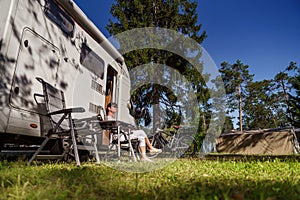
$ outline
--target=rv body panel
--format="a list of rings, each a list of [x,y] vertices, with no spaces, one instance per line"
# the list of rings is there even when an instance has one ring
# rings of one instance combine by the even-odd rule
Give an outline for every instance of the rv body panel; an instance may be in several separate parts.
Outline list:
[[[8,45],[10,37],[13,33],[14,30],[11,22],[15,14],[17,5],[19,0],[13,0],[9,1],[7,0],[5,1],[1,1],[0,12],[0,50],[0,132],[2,133],[6,132],[8,122],[10,114],[10,108],[8,105],[10,91],[10,87],[14,70],[14,66],[15,60],[13,56],[9,56],[7,52],[8,50]]]
[[[7,27],[0,30],[1,48],[0,113],[0,132],[5,133],[39,137],[44,136],[50,128],[44,115],[46,110],[42,107],[42,99],[34,100],[34,94],[43,94],[42,85],[36,80],[38,76],[64,92],[67,107],[84,107],[87,112],[74,115],[74,118],[85,118],[99,114],[99,105],[106,106],[108,100],[115,100],[120,106],[119,119],[130,123],[134,121],[127,108],[126,101],[130,100],[130,85],[129,74],[124,62],[123,58],[98,29],[87,18],[74,2],[65,0],[59,0],[60,6],[52,0],[12,0],[2,0],[0,10],[5,9],[5,12],[1,12],[1,22],[0,27]],[[109,67],[112,69],[115,80],[110,98],[108,98]]]
[[[118,92],[118,97],[119,107],[120,107],[118,111],[118,120],[126,122],[130,124],[135,124],[135,121],[133,117],[128,117],[129,113],[129,111],[127,107],[128,103],[128,98],[126,97],[130,96],[130,81],[126,74],[121,74],[119,77],[120,83],[117,90]],[[123,114],[126,113],[128,114]]]

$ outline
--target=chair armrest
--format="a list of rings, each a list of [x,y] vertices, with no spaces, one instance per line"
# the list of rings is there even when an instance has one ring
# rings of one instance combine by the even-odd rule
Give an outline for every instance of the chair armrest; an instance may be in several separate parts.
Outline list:
[[[81,122],[86,121],[84,122],[91,121],[99,121],[97,117],[98,116],[91,116],[93,117],[81,118],[77,119],[79,118],[77,118],[73,120],[77,122]]]
[[[39,103],[37,99],[37,97],[44,98],[44,95],[36,93],[34,93],[33,97],[34,95],[34,99],[37,105]]]
[[[91,116],[93,117],[83,118],[77,119],[73,119],[74,123],[77,124],[85,125],[88,124],[98,124],[99,122],[98,118],[96,117],[98,116]]]
[[[74,113],[80,113],[85,112],[85,109],[82,107],[75,107],[77,108],[72,108],[64,109],[52,112],[47,114],[49,116],[59,114]]]
[[[99,124],[99,120],[100,121],[97,116],[92,116],[92,117],[77,119],[73,119],[74,123],[76,127],[76,129],[87,129],[87,128],[91,130],[96,130],[96,128],[99,132],[100,131],[99,129],[101,128]]]

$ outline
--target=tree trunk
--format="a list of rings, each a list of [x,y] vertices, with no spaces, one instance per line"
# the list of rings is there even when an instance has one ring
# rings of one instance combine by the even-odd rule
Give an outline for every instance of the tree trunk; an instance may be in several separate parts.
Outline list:
[[[202,115],[203,124],[203,128],[206,133],[207,130],[207,126],[205,118],[205,115],[204,110],[201,115]]]
[[[242,116],[242,99],[241,90],[241,86],[239,83],[238,88],[239,103],[239,122],[240,130],[242,133],[243,129]]]
[[[160,114],[161,114],[159,102],[159,95],[155,85],[153,85],[153,98],[152,96],[153,100],[153,131],[154,131],[158,128],[160,127]]]
[[[283,80],[281,80],[282,90],[283,88],[284,94],[286,101],[288,112],[290,116],[292,123],[293,125],[294,121],[293,116],[291,111],[289,103],[288,94],[287,94],[285,85]]]

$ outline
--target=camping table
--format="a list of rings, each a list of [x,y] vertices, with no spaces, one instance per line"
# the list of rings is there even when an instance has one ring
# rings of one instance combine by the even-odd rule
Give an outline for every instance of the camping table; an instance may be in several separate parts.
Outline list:
[[[132,129],[135,129],[135,125],[134,127],[133,125],[122,121],[116,120],[110,120],[106,121],[99,121],[100,127],[104,130],[111,130],[109,131],[117,130],[117,134],[118,154],[118,162],[120,162],[121,152],[121,146],[120,142],[121,130],[125,131],[125,133],[128,133],[128,141],[130,149],[132,152],[132,156],[133,154],[134,161],[136,161],[136,157],[133,150],[130,137],[130,133]]]

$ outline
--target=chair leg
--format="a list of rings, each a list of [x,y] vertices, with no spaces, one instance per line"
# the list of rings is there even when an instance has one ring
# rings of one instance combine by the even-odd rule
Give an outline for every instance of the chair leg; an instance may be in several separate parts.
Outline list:
[[[33,155],[29,161],[28,160],[28,164],[29,166],[32,162],[42,150],[45,146],[49,140],[51,138],[48,136],[46,136],[45,140],[44,140],[38,149]]]
[[[98,150],[97,145],[97,135],[96,134],[92,135],[94,136],[94,140],[93,144],[95,151],[95,153],[97,164],[100,164],[100,159]]]
[[[117,134],[117,138],[118,146],[117,144],[118,152],[118,164],[120,162],[121,150],[120,137],[120,133],[121,129],[120,131],[120,126],[118,126]]]
[[[71,136],[74,149],[75,158],[77,166],[80,166],[81,165],[80,161],[79,156],[77,145],[76,138],[75,139],[75,134],[74,130],[73,123],[71,115],[69,115],[70,124],[71,128]]]
[[[129,139],[128,143],[129,141],[129,151],[130,151],[133,158],[135,162],[137,162],[137,158],[136,158],[135,154],[131,141],[130,136],[128,136],[128,141]]]

